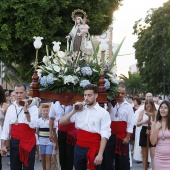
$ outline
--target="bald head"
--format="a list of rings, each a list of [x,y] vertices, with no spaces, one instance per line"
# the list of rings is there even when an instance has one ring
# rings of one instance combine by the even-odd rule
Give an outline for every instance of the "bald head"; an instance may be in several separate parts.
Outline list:
[[[145,99],[153,99],[153,97],[152,93],[148,93],[145,95]]]

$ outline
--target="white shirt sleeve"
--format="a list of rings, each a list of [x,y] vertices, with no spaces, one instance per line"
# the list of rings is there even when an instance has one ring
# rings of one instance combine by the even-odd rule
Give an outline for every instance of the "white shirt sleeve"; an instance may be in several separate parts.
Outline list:
[[[38,118],[39,112],[38,107],[34,105],[35,106],[29,107],[28,106],[29,115],[30,113],[31,120],[29,123],[27,120],[27,118],[25,123],[29,125],[30,128],[36,128]]]
[[[49,117],[55,118],[56,120],[60,120],[61,116],[64,112],[64,109],[61,108],[60,103],[61,102],[57,101],[54,103],[56,104],[52,103],[50,108]]]
[[[102,117],[101,124],[101,138],[105,137],[105,138],[109,139],[109,138],[111,135],[111,128],[110,127],[111,123],[111,119],[109,114],[110,113],[106,114]]]
[[[128,112],[127,117],[127,132],[132,133],[133,133],[133,129],[135,122],[134,112],[132,107],[129,105],[129,107],[127,107]]]

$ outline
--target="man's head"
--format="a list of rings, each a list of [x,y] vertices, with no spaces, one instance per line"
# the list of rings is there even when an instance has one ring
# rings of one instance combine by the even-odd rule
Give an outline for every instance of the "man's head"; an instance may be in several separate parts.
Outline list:
[[[122,85],[119,85],[118,89],[118,93],[119,97],[115,99],[119,102],[123,102],[126,95],[126,86]]]
[[[95,105],[96,101],[96,99],[98,96],[98,86],[97,86],[93,84],[89,84],[87,85],[83,88],[84,92],[84,97],[86,105],[93,106],[91,105]]]
[[[14,89],[15,94],[15,98],[17,102],[18,102],[26,98],[26,86],[23,84],[17,84]]]
[[[153,97],[153,100],[155,104],[158,104],[158,98],[157,97]]]
[[[15,98],[16,94],[15,95],[15,91],[13,91],[10,93],[10,97]]]
[[[152,93],[148,93],[145,95],[145,99],[153,99],[153,97]]]

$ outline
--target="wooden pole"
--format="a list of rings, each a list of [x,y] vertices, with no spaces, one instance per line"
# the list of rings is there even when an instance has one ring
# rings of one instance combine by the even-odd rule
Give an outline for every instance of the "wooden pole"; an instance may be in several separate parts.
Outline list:
[[[149,169],[148,168],[148,156],[149,144],[150,138],[150,134],[151,133],[147,134],[147,138],[146,149],[146,153],[145,166],[145,170]],[[148,115],[149,118],[148,123],[148,130],[150,133],[151,127],[150,128],[151,123],[151,115]]]

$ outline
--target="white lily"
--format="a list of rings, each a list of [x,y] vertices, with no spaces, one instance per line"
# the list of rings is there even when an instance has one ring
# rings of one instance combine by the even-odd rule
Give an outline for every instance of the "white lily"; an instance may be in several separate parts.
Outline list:
[[[56,72],[60,72],[60,67],[58,65],[54,65],[53,68]]]

